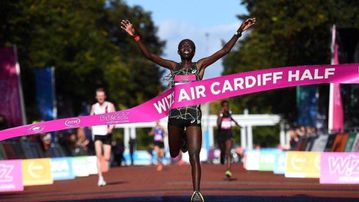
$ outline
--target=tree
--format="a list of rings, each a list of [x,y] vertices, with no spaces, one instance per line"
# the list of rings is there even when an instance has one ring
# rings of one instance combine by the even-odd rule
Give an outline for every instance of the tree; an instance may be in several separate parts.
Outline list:
[[[235,72],[274,67],[315,64],[326,64],[330,63],[330,45],[331,37],[330,28],[334,23],[339,27],[359,27],[359,19],[357,12],[359,9],[359,2],[353,1],[336,1],[332,0],[326,1],[317,0],[309,1],[304,1],[274,0],[264,1],[242,0],[242,4],[248,9],[248,15],[242,15],[237,17],[242,20],[250,16],[256,16],[258,22],[252,31],[239,43],[237,51],[232,51],[224,60],[224,74],[235,73]],[[249,108],[251,113],[274,113],[283,115],[283,117],[292,122],[296,119],[296,93],[295,88],[287,88],[285,89],[276,90],[243,96],[233,99],[234,105],[240,108]]]
[[[107,90],[111,100],[123,108],[134,106],[157,95],[162,86],[159,80],[162,73],[157,66],[145,62],[133,44],[132,40],[120,31],[120,20],[124,18],[130,18],[139,25],[143,33],[143,39],[155,52],[160,54],[164,45],[156,36],[157,29],[151,19],[151,14],[137,6],[133,8],[129,7],[121,0],[107,1],[103,0],[91,1],[73,1],[69,0],[37,1],[26,0],[14,1],[4,0],[1,5],[4,9],[0,38],[0,45],[7,46],[13,44],[17,46],[22,75],[23,86],[28,117],[35,120],[37,116],[35,108],[34,85],[32,69],[51,66],[55,67],[57,97],[59,117],[65,117],[77,115],[82,111],[83,102],[89,104],[94,101],[94,93],[96,88],[103,87]]]

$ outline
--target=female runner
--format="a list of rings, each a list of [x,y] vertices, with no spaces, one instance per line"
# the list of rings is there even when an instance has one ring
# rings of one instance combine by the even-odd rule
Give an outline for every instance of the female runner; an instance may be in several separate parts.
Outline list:
[[[179,43],[177,52],[182,60],[178,63],[174,61],[165,59],[150,52],[146,46],[142,43],[141,38],[130,21],[126,20],[121,20],[121,28],[129,34],[133,38],[140,50],[143,56],[155,63],[170,70],[171,72],[171,86],[182,83],[200,80],[202,79],[206,68],[227,54],[233,47],[243,32],[252,26],[256,20],[255,18],[249,18],[242,23],[233,36],[221,49],[210,56],[201,59],[196,62],[191,61],[195,53],[195,45],[193,41],[189,39],[184,39]],[[191,201],[201,202],[205,201],[200,191],[201,169],[199,156],[202,144],[201,115],[200,105],[195,105],[172,109],[169,114],[168,124],[169,144],[171,157],[177,157],[182,147],[182,151],[188,149],[192,174],[193,193],[191,197]],[[182,143],[186,141],[186,145]]]

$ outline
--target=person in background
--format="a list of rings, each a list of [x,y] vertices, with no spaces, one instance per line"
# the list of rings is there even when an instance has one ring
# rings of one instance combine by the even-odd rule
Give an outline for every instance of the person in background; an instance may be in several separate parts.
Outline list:
[[[129,150],[131,165],[134,165],[134,152],[136,143],[136,139],[131,137],[129,141]]]
[[[87,148],[89,144],[89,140],[86,137],[85,133],[84,128],[78,128],[77,131],[77,137],[75,149],[75,152],[74,152],[76,156],[80,156],[87,155],[88,148]]]
[[[97,159],[98,177],[98,186],[105,186],[106,182],[104,179],[102,172],[108,170],[109,163],[111,154],[111,139],[112,135],[113,125],[100,125],[96,126],[92,126],[92,132],[95,146],[95,150]],[[112,112],[116,111],[114,105],[110,102],[106,101],[106,94],[104,88],[98,88],[96,91],[96,97],[95,97],[97,101],[94,105],[93,103],[90,114],[93,115],[103,114]]]
[[[118,166],[122,166],[122,162],[124,159],[123,152],[124,154],[125,147],[122,139],[112,140],[112,149],[114,156],[114,165]]]
[[[217,120],[218,132],[218,144],[220,148],[221,153],[220,154],[220,164],[224,164],[226,160],[226,167],[225,176],[229,178],[232,176],[231,169],[231,164],[232,158],[231,151],[233,143],[233,141],[232,136],[233,138],[232,129],[232,122],[233,122],[238,126],[240,127],[238,123],[232,117],[231,112],[229,106],[229,101],[225,100],[221,102],[221,108],[218,114]]]
[[[42,144],[45,156],[47,157],[51,157],[51,155],[50,150],[52,141],[51,134],[49,133],[45,133],[47,134],[43,134],[41,138],[42,140]]]
[[[153,141],[154,147],[154,151],[156,152],[157,156],[157,171],[161,171],[163,168],[162,157],[163,159],[164,153],[164,145],[165,129],[160,125],[159,121],[157,121],[155,127],[153,128],[149,134],[150,135],[154,137],[154,143]]]

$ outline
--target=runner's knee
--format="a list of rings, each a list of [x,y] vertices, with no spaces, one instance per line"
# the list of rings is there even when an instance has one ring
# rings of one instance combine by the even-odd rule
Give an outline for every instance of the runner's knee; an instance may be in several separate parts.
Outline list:
[[[199,162],[199,156],[200,150],[194,149],[196,150],[189,151],[189,155],[190,161],[197,162]]]

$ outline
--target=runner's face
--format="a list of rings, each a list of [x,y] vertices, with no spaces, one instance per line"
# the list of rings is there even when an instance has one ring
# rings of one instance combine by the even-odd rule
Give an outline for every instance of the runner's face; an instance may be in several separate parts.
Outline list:
[[[225,111],[229,111],[229,104],[227,103],[223,103],[223,110]]]
[[[185,41],[181,41],[178,48],[178,54],[180,55],[181,59],[186,59],[191,60],[193,57],[195,53],[195,48],[193,42],[189,40],[183,40]]]
[[[106,98],[106,97],[105,93],[100,91],[101,92],[96,92],[96,99],[99,104],[103,104]]]

